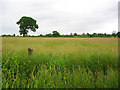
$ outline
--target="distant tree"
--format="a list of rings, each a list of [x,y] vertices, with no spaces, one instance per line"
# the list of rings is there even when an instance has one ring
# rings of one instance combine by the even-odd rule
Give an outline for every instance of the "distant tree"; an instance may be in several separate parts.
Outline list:
[[[50,33],[45,35],[47,36],[45,37],[52,37],[52,34]]]
[[[116,37],[116,31],[113,31],[112,34],[113,37]]]
[[[53,37],[59,37],[60,35],[60,33],[56,31],[51,32],[53,33],[53,35],[52,33]]]
[[[23,33],[23,38],[26,34],[27,36],[28,30],[34,31],[33,32],[37,31],[35,30],[38,29],[38,25],[36,24],[36,20],[32,19],[34,18],[24,16],[15,24],[21,25],[19,26],[20,30],[19,31],[21,36]]]
[[[103,33],[99,33],[98,32],[97,37],[103,37],[105,35]]]
[[[120,38],[120,32],[117,33],[118,38]]]
[[[105,32],[104,34],[105,38],[107,34]]]
[[[0,36],[2,36],[3,37],[7,35],[4,34]]]
[[[74,36],[77,36],[77,33],[74,33]]]
[[[69,36],[72,37],[73,37],[73,34],[71,32]]]
[[[85,34],[89,37],[90,37],[90,34],[89,33]]]
[[[4,35],[1,36],[4,37],[11,37],[13,36],[9,34],[9,35],[4,34]]]
[[[97,37],[98,36],[97,33],[93,33],[92,36],[93,37]]]
[[[13,34],[13,37],[15,37],[15,34]]]
[[[93,37],[92,33],[91,35],[90,33],[90,38]]]
[[[85,34],[86,33],[81,34],[84,36]]]
[[[71,36],[74,34],[70,33]]]
[[[40,36],[43,36],[41,33]]]

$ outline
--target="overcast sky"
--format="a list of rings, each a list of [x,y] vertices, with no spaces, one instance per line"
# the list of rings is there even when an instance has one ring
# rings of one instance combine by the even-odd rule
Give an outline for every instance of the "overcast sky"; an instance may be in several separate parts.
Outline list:
[[[35,35],[52,33],[53,30],[56,30],[62,34],[79,33],[77,34],[88,33],[95,33],[93,32],[100,33],[112,33],[113,30],[118,31],[118,1],[120,0],[1,0],[0,3],[0,9],[1,13],[0,16],[2,16],[0,19],[0,23],[2,23],[2,34],[15,34],[19,35],[19,26],[15,23],[23,16],[27,16],[31,17],[36,20],[39,27],[35,33],[30,31],[29,34],[31,35]]]

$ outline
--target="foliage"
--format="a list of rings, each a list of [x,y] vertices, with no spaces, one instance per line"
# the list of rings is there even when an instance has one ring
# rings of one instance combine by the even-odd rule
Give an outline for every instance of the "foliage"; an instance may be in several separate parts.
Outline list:
[[[74,36],[77,36],[77,33],[74,33]]]
[[[21,36],[23,33],[23,36],[27,35],[29,29],[30,30],[34,32],[36,31],[37,28],[38,30],[38,25],[36,24],[36,20],[32,19],[34,18],[24,16],[15,24],[21,25],[19,26],[20,30],[19,31]]]
[[[60,36],[59,32],[55,31],[53,31],[53,37],[59,37]]]

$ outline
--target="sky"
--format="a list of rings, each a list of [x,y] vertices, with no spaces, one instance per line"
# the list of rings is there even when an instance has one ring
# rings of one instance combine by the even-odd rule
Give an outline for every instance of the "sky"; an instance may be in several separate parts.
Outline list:
[[[120,0],[0,0],[0,13],[1,11],[0,18],[0,26],[2,30],[0,33],[1,34],[14,34],[19,35],[19,27],[16,23],[22,16],[26,16],[31,17],[36,20],[39,27],[36,31],[36,32],[29,31],[28,35],[36,35],[52,33],[52,31],[57,31],[61,33],[59,34],[65,34],[76,33],[80,34],[85,33],[106,33],[110,34],[114,31],[118,31],[118,1]]]

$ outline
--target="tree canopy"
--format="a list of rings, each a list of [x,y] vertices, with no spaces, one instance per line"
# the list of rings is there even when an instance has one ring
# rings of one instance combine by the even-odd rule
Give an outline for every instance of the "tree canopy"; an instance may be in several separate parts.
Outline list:
[[[23,38],[26,34],[27,36],[28,30],[34,31],[33,32],[37,31],[35,30],[38,29],[38,24],[36,24],[36,20],[32,19],[34,18],[23,16],[16,24],[20,25],[19,28],[20,28],[19,32],[21,36],[23,33]]]
[[[53,37],[59,37],[60,35],[60,33],[56,31],[51,32],[53,33]]]

